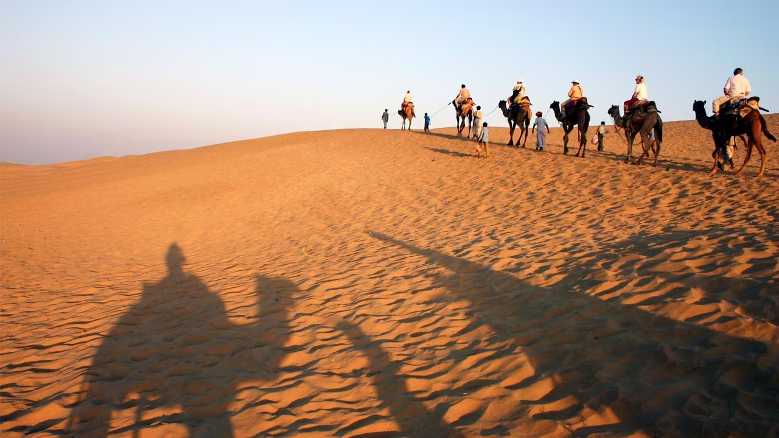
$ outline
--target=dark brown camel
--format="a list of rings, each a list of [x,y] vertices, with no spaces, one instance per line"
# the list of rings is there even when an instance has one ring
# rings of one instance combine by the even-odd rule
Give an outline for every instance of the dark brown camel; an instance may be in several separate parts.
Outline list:
[[[736,113],[726,113],[724,108],[719,117],[707,116],[705,105],[706,101],[696,101],[692,104],[696,119],[702,128],[711,130],[716,149],[713,154],[714,162],[710,174],[716,173],[718,167],[723,170],[718,159],[723,158],[727,161],[727,157],[724,151],[729,141],[735,137],[741,137],[746,134],[747,139],[746,143],[747,147],[745,159],[741,165],[734,173],[739,174],[750,160],[753,147],[757,148],[761,161],[760,168],[756,176],[763,176],[767,157],[765,148],[762,143],[763,134],[772,141],[776,141],[775,137],[768,131],[766,121],[758,110],[750,109],[742,116]],[[732,161],[730,167],[734,167]]]
[[[466,117],[468,121],[468,138],[472,137],[471,136],[471,129],[473,118],[473,110],[475,106],[475,103],[472,98],[468,98],[463,104],[459,106],[453,101],[452,102],[455,108],[456,114],[456,124],[458,131],[458,136],[464,132]]]
[[[498,106],[508,120],[510,131],[510,138],[508,145],[514,145],[513,140],[513,135],[516,127],[520,127],[520,132],[517,144],[524,148],[527,140],[531,115],[530,106],[526,106],[512,105],[510,109],[507,106],[505,100],[500,100]]]
[[[568,154],[568,135],[573,130],[574,126],[578,126],[579,142],[579,148],[576,154],[577,158],[581,154],[582,159],[585,157],[587,141],[586,136],[590,121],[590,116],[588,110],[592,106],[588,104],[586,98],[581,98],[576,104],[572,110],[568,112],[564,118],[562,116],[559,102],[555,101],[549,106],[554,112],[556,119],[560,122],[564,132],[563,140],[564,146],[564,154]]]
[[[628,146],[627,151],[626,162],[630,163],[632,156],[632,148],[636,136],[640,134],[642,143],[643,151],[637,162],[639,165],[645,156],[648,157],[650,149],[654,154],[654,161],[653,166],[657,164],[662,142],[663,130],[663,123],[658,111],[654,102],[649,102],[643,110],[636,109],[631,118],[623,118],[620,114],[619,106],[612,105],[607,113],[613,118],[616,127],[623,127]],[[653,130],[654,132],[654,138],[650,137]]]
[[[409,103],[400,110],[398,110],[398,113],[401,117],[403,122],[401,130],[406,129],[406,120],[408,120],[408,130],[411,130],[411,126],[412,120],[415,116],[414,107],[414,103]]]

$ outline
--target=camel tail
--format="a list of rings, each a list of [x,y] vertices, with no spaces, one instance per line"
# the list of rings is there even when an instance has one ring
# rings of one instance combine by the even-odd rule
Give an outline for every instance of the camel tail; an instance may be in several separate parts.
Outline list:
[[[762,131],[765,136],[772,141],[776,142],[776,139],[768,130],[767,124],[763,116],[761,114],[760,116],[762,127]]]

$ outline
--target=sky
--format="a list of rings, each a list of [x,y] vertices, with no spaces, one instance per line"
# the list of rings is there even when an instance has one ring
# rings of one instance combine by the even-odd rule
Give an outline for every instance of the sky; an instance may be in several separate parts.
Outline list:
[[[630,98],[636,73],[645,75],[651,99],[656,100],[665,120],[692,120],[692,100],[716,98],[735,67],[742,67],[762,105],[774,111],[779,107],[779,39],[775,28],[779,15],[779,1],[756,0],[745,3],[715,0],[699,1],[480,2],[298,1],[81,1],[3,0],[0,23],[0,162],[47,163],[193,147],[295,131],[379,127],[382,109],[390,108],[390,127],[401,126],[396,111],[406,88],[413,92],[418,115],[431,113],[433,127],[454,126],[454,112],[447,105],[464,82],[487,114],[509,93],[516,80],[524,80],[535,109],[547,113],[550,102],[564,99],[572,79],[580,81],[592,105],[592,122],[609,121],[605,110]],[[498,109],[488,119],[491,126],[508,126]]]

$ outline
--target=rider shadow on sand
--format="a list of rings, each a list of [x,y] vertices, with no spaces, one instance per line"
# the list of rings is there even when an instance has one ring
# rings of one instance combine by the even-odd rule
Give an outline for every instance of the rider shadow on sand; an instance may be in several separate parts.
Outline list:
[[[618,420],[614,423],[579,427],[571,432],[576,436],[603,433],[627,434],[645,430],[661,436],[726,436],[728,431],[749,436],[766,436],[779,431],[779,389],[776,368],[757,365],[760,358],[765,359],[766,345],[757,341],[727,335],[705,327],[660,316],[630,305],[606,302],[585,294],[588,289],[606,281],[593,278],[589,266],[572,266],[564,279],[552,286],[535,286],[510,273],[494,270],[488,266],[430,249],[425,249],[378,232],[370,232],[371,237],[424,258],[430,265],[442,267],[447,271],[435,271],[433,283],[449,290],[453,301],[468,300],[474,316],[465,333],[486,324],[494,335],[485,341],[498,345],[511,340],[503,354],[512,354],[518,345],[534,371],[530,376],[507,387],[513,391],[537,386],[544,381],[554,381],[554,388],[540,400],[530,401],[518,408],[526,410],[538,403],[553,403],[574,400],[574,404],[563,410],[532,414],[534,418],[560,421],[587,417],[586,411],[601,413],[609,409]],[[483,353],[476,347],[467,346],[464,351],[451,351],[449,360],[456,362],[465,356]],[[483,386],[501,383],[485,375]]]
[[[155,284],[144,283],[141,299],[124,313],[100,345],[86,374],[81,399],[71,412],[67,428],[79,436],[105,437],[108,433],[134,431],[164,423],[184,424],[191,436],[233,437],[228,406],[234,400],[237,383],[248,379],[270,381],[278,376],[280,362],[284,355],[282,348],[289,335],[288,312],[296,285],[283,278],[256,276],[258,301],[257,322],[238,326],[228,319],[223,301],[196,276],[183,270],[184,256],[178,245],[173,242],[166,253],[168,274]],[[124,411],[116,425],[111,429],[111,414],[116,411]],[[180,413],[164,414],[165,409],[180,409]],[[130,422],[128,412],[134,412]]]

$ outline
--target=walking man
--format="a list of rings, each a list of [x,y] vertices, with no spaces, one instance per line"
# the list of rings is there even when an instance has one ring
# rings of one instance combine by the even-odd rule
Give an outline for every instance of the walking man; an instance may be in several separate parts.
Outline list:
[[[542,116],[542,112],[538,111],[540,112],[536,112],[536,118],[532,128],[531,133],[537,129],[536,136],[537,141],[536,150],[539,151],[543,151],[545,144],[545,135],[551,132],[550,131],[548,125],[544,118]]]
[[[387,126],[389,118],[388,109],[385,109],[381,117],[381,121],[382,119],[384,129],[387,129]]]
[[[602,152],[604,147],[604,139],[606,132],[605,122],[601,121],[600,125],[598,128],[597,134],[598,142],[597,151]]]

